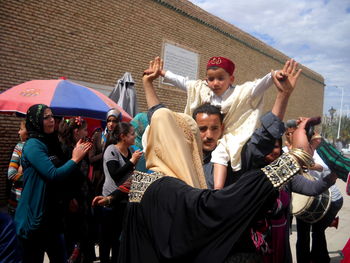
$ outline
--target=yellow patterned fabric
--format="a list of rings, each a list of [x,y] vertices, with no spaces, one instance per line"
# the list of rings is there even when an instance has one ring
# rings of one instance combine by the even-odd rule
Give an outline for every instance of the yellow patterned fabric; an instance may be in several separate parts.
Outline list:
[[[155,111],[152,117],[147,136],[147,144],[145,153],[146,157],[146,163],[147,169],[169,176],[177,178],[183,181],[189,185],[196,188],[206,189],[207,188],[202,165],[202,146],[198,128],[196,122],[188,115],[181,113],[176,113],[166,108],[162,108]]]

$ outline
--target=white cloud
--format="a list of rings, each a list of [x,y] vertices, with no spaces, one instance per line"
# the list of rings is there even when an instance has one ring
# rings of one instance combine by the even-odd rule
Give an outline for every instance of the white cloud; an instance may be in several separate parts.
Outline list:
[[[234,1],[220,0],[213,1],[207,0],[189,0],[207,11],[219,17],[249,33],[298,61],[307,67],[321,74],[325,79],[326,86],[338,86],[344,88],[344,106],[346,110],[350,104],[350,0],[334,0],[330,1],[314,0],[277,1],[255,0]],[[328,109],[332,106],[339,111],[341,96],[341,88],[325,87],[325,93],[324,112],[328,113]]]

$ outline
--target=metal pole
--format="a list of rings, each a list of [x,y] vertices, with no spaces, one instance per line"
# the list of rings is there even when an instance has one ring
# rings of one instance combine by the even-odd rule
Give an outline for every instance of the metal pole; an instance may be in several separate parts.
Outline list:
[[[340,137],[340,131],[341,121],[342,115],[343,99],[343,95],[344,91],[343,87],[341,87],[342,90],[341,103],[340,109],[339,122],[338,128],[337,139],[341,138]],[[339,87],[337,86],[336,86],[337,88]]]

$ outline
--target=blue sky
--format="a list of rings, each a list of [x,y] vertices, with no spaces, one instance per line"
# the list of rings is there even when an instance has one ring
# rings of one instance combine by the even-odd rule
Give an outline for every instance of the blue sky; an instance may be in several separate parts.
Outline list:
[[[233,1],[221,0],[189,0],[194,4],[243,30],[292,58],[307,67],[321,74],[325,80],[324,113],[328,114],[328,110],[333,106],[339,114],[342,89],[344,90],[343,107],[343,114],[350,116],[350,0],[296,0],[292,1],[282,0],[237,0]]]

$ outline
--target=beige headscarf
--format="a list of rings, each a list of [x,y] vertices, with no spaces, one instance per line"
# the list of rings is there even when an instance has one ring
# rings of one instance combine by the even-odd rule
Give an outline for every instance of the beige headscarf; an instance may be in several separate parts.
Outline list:
[[[146,164],[147,168],[156,172],[160,172],[168,176],[175,177],[196,188],[207,189],[202,164],[202,152],[201,141],[198,128],[196,122],[189,116],[185,114],[173,112],[166,108],[159,109],[153,114],[147,137],[146,156]]]

